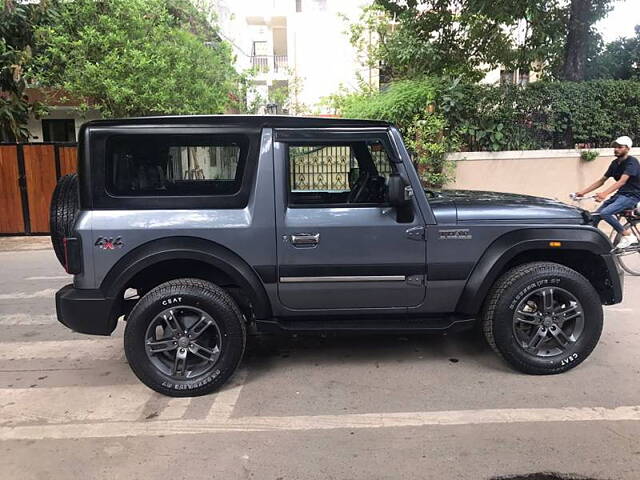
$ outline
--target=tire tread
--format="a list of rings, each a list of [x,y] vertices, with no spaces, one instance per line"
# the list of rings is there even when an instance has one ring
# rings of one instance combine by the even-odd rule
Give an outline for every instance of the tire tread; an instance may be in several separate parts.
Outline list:
[[[542,375],[561,373],[578,365],[585,360],[596,344],[600,334],[596,335],[596,341],[585,349],[588,353],[581,356],[571,364],[554,368],[540,368],[521,361],[513,355],[506,356],[499,348],[495,340],[494,323],[498,304],[507,290],[517,282],[526,277],[541,273],[551,274],[560,272],[577,280],[590,285],[589,281],[582,275],[574,270],[561,264],[550,262],[538,261],[524,264],[515,267],[505,273],[497,280],[488,293],[482,312],[482,330],[489,346],[502,358],[519,370],[529,374]]]
[[[221,381],[215,381],[199,388],[183,390],[175,390],[160,386],[144,369],[137,368],[135,364],[130,362],[131,368],[141,381],[151,388],[161,393],[176,397],[188,397],[204,395],[210,393],[218,388],[231,377],[237,368],[244,354],[246,346],[246,327],[244,317],[233,298],[222,288],[210,282],[195,278],[180,278],[163,283],[152,289],[139,300],[129,314],[129,318],[135,318],[138,312],[142,311],[160,299],[167,296],[178,295],[191,288],[199,290],[198,294],[207,297],[211,300],[221,304],[232,311],[238,322],[240,329],[239,335],[242,341],[237,363],[233,365],[229,374],[221,377]],[[125,329],[125,351],[129,357],[135,347],[132,339],[130,339]]]

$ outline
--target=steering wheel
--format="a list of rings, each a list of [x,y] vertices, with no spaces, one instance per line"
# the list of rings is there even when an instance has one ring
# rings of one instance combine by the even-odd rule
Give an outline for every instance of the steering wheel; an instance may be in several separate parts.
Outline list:
[[[347,198],[347,203],[355,203],[361,200],[361,198],[367,187],[367,185],[371,176],[370,172],[364,171],[359,177],[354,184]]]

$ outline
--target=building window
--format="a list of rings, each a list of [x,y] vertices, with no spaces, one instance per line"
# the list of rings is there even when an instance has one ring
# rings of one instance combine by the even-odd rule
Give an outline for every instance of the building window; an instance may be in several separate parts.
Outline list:
[[[500,73],[500,84],[504,85],[513,84],[515,83],[515,73],[512,71],[505,70],[501,70]]]
[[[521,86],[527,86],[530,82],[530,72],[526,71],[528,72],[519,72],[519,76],[518,83]]]
[[[313,10],[316,11],[326,11],[327,9],[327,0],[312,0],[313,4]]]
[[[44,119],[42,121],[43,141],[48,142],[76,142],[75,127],[75,121],[72,119]]]
[[[327,0],[304,0],[308,8],[312,11],[327,11]],[[302,8],[303,0],[296,0],[296,12],[298,13],[302,12]]]
[[[268,45],[266,41],[254,41],[253,44],[253,50],[252,54],[255,56],[265,56],[269,54]]]

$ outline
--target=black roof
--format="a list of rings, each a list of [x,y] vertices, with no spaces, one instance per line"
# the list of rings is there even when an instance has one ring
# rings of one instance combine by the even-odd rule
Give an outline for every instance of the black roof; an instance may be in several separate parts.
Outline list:
[[[258,128],[267,127],[284,128],[345,127],[387,127],[391,125],[387,122],[376,120],[349,119],[332,117],[308,117],[261,115],[230,115],[184,115],[136,117],[117,119],[94,120],[86,123],[87,126],[94,125],[100,126],[141,125],[147,124],[182,125],[187,124],[243,126]]]

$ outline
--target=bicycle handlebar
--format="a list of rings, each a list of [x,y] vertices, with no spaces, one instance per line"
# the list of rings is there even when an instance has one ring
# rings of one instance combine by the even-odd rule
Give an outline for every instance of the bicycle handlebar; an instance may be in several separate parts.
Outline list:
[[[569,196],[571,200],[579,202],[583,200],[593,199],[596,198],[596,195],[584,196],[579,196],[574,193],[571,193]]]

